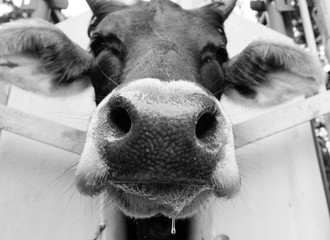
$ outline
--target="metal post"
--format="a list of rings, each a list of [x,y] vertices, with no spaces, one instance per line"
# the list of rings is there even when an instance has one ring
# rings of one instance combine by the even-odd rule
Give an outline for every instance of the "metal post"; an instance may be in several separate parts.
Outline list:
[[[47,20],[51,19],[50,18],[50,9],[46,1],[42,0],[38,0],[37,3],[37,7],[34,12],[33,12],[31,17],[34,18],[39,18]]]
[[[305,34],[307,44],[309,49],[310,49],[311,53],[316,55],[318,54],[317,47],[315,40],[315,38],[311,21],[307,3],[306,0],[299,0],[299,8],[301,16],[303,22],[303,26]]]
[[[10,92],[10,85],[8,84],[6,84],[2,82],[0,82],[0,103],[1,105],[5,105],[7,104]],[[1,130],[2,128],[0,123],[0,125],[0,141],[1,139]]]
[[[326,51],[326,55],[329,61],[330,59],[330,1],[328,0],[314,0],[317,10],[318,26],[324,37],[324,43]]]
[[[269,27],[276,31],[285,35],[287,35],[285,24],[284,20],[281,13],[276,9],[275,2],[272,1],[267,4],[267,10],[269,17]]]
[[[306,0],[299,0],[299,6],[301,17],[303,22],[303,26],[305,34],[307,44],[312,54],[318,55],[317,46],[310,17],[308,6]],[[313,136],[314,139],[316,152],[319,163],[320,170],[321,176],[323,182],[328,208],[329,214],[330,212],[330,195],[328,187],[328,183],[324,167],[324,161],[322,156],[320,147],[317,141],[314,130],[315,128],[315,121],[311,121],[311,125]],[[329,127],[328,130],[329,132]]]

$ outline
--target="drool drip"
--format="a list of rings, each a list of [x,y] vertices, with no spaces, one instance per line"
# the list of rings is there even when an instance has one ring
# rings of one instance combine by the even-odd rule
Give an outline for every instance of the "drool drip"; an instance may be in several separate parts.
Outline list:
[[[175,222],[175,218],[172,218],[172,225],[171,230],[171,234],[174,235],[176,234]]]

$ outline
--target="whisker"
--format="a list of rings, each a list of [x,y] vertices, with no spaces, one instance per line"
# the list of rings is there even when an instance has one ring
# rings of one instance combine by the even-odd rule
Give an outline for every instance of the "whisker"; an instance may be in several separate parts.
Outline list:
[[[169,73],[167,68],[166,67],[166,71],[168,78],[168,80],[171,80]]]
[[[74,174],[76,167],[78,163],[79,162],[73,162],[75,163],[70,163],[70,164],[61,174],[51,181],[44,187],[46,187],[48,188],[52,186],[54,187],[58,184],[61,183],[67,185],[65,184],[70,184],[73,178],[74,178]],[[71,187],[70,185],[69,189]]]
[[[225,91],[227,89],[232,86],[234,85],[231,83],[229,84],[223,88],[218,91],[212,94],[215,95]]]
[[[104,72],[101,68],[98,62],[97,65],[102,74],[109,80],[117,86],[118,86],[118,83],[117,83],[112,79],[104,73]]]

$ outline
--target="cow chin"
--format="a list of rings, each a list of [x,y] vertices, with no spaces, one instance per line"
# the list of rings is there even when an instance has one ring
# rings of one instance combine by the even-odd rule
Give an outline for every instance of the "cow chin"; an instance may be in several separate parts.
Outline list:
[[[78,181],[77,186],[81,193],[91,196],[95,196],[104,193],[106,202],[113,203],[127,216],[137,218],[149,218],[155,216],[162,215],[171,218],[181,219],[190,217],[197,213],[199,209],[218,198],[231,198],[239,191],[239,178],[227,178],[226,185],[220,183],[221,179],[214,179],[212,184],[196,184],[150,183],[122,182],[106,180],[101,176],[91,174],[87,177],[77,176]]]
[[[109,168],[105,161],[98,153],[97,148],[89,138],[86,143],[84,151],[76,173],[76,184],[80,192],[85,195],[94,196],[104,193],[106,202],[113,203],[127,216],[137,218],[149,218],[155,216],[162,215],[166,217],[179,219],[191,217],[195,214],[204,206],[206,206],[215,199],[222,198],[228,199],[233,197],[240,190],[240,179],[233,149],[233,147],[226,146],[224,158],[219,160],[211,175],[208,179],[203,180],[192,178],[181,178],[179,175],[174,178],[169,177],[165,179],[160,179],[154,176],[155,179],[141,178],[142,179],[130,178],[114,178],[109,175]]]
[[[231,167],[232,160],[224,160],[218,165],[209,181],[197,181],[193,179],[182,181],[170,181],[162,182],[155,180],[144,181],[132,180],[114,180],[108,179],[108,169],[102,161],[93,159],[90,163],[95,162],[86,168],[78,168],[76,177],[78,190],[83,194],[91,196],[95,196],[104,193],[106,202],[113,203],[127,216],[137,218],[148,218],[161,215],[171,218],[179,219],[191,217],[199,211],[202,207],[212,203],[215,199],[222,198],[228,199],[234,196],[240,190],[240,180],[238,172],[235,168],[236,165]]]
[[[123,213],[130,217],[139,218],[147,218],[159,215],[177,219],[190,217],[197,213],[203,206],[207,206],[215,200],[220,198],[229,199],[235,196],[240,191],[240,178],[236,163],[232,158],[234,155],[228,150],[225,159],[219,162],[213,172],[211,179],[203,181],[194,179],[187,179],[179,181],[179,177],[164,182],[160,182],[156,180],[142,181],[109,181],[105,189],[105,193],[109,199],[113,200]]]
[[[140,185],[140,186],[128,184],[123,184],[117,185],[116,183],[116,187],[109,185],[106,189],[106,194],[110,199],[114,201],[121,211],[127,216],[137,218],[148,218],[161,215],[171,218],[175,218],[178,219],[191,217],[203,206],[215,198],[213,191],[206,186],[184,186],[178,185],[169,187],[165,193],[148,191],[149,190],[147,185]]]

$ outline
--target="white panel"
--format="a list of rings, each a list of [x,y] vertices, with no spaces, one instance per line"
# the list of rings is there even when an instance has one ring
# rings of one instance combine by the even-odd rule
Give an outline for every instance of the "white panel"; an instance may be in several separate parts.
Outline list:
[[[309,123],[307,123],[284,132],[246,146],[237,151],[237,158],[242,177],[242,190],[236,198],[228,201],[218,201],[197,217],[197,222],[203,222],[207,223],[201,231],[208,231],[213,235],[203,239],[212,240],[215,235],[224,234],[235,240],[251,239],[256,240],[276,240],[280,239],[293,240],[308,240],[312,239],[325,240],[330,239],[330,221],[324,192]],[[196,233],[196,240],[202,235],[206,236],[205,233]]]
[[[72,170],[69,174],[64,174],[73,164],[78,162],[80,156],[3,131],[0,138],[0,190],[1,194],[0,201],[0,240],[59,240],[70,239],[74,240],[87,239],[93,239],[100,220],[99,203],[97,199],[93,200],[80,195],[74,187],[73,174]],[[32,94],[12,86],[11,95],[8,102],[8,106],[17,109],[57,122],[73,127],[85,130],[88,124],[89,116],[95,105],[93,101],[93,89],[91,88],[80,94],[73,96],[61,98],[55,97],[51,98]],[[90,14],[86,13],[83,18],[77,16],[75,24],[71,25],[73,20],[69,19],[70,27],[61,24],[67,31],[73,34],[73,38],[86,47],[88,42],[86,30],[82,27],[80,32],[78,28],[73,26],[83,22],[88,23]],[[83,33],[82,37],[79,37],[79,33]]]
[[[0,235],[0,240],[14,240],[12,239],[36,240],[92,239],[97,228],[99,212],[98,205],[98,201],[85,198],[78,194],[73,184],[73,177],[72,173],[63,175],[66,170],[69,169],[72,164],[78,160],[78,156],[28,139],[4,132],[2,132],[0,146],[0,190],[1,194],[0,201],[0,224],[1,228]]]

